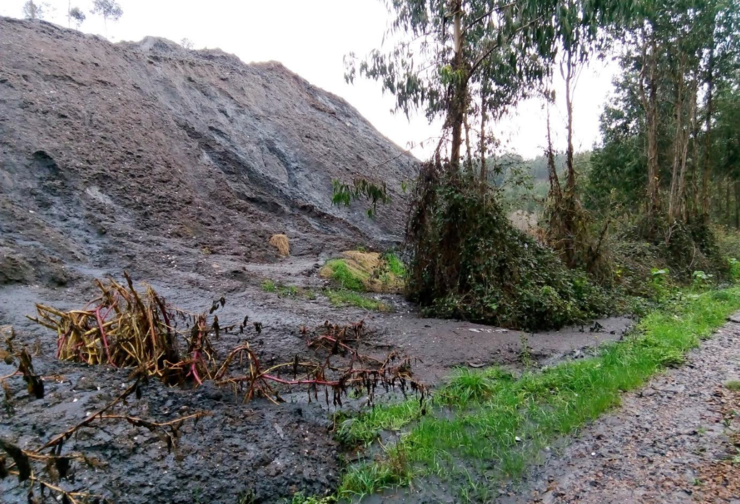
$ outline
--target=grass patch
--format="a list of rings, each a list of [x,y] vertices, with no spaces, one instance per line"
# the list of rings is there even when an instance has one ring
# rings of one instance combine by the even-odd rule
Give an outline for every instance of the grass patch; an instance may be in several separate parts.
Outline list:
[[[261,287],[264,292],[273,293],[277,292],[277,287],[274,281],[268,279],[264,281],[263,281],[261,285]]]
[[[350,305],[365,309],[369,311],[388,311],[389,307],[385,304],[381,302],[365,296],[357,292],[344,289],[328,289],[324,291],[331,303],[336,306],[343,306]]]
[[[381,431],[397,431],[412,421],[421,417],[421,402],[416,399],[410,399],[402,402],[375,407],[356,418],[347,418],[340,423],[337,433],[340,440],[348,444],[369,444],[376,439]]]
[[[725,388],[732,391],[740,391],[740,381],[734,380],[728,382],[724,384]]]
[[[342,496],[362,496],[376,493],[384,489],[408,484],[412,477],[404,452],[394,447],[386,450],[384,460],[371,464],[350,467],[344,476],[338,494]]]
[[[336,497],[332,496],[320,497],[311,496],[307,496],[301,492],[297,492],[299,493],[294,494],[291,500],[290,499],[290,504],[333,504],[337,502]]]
[[[410,415],[410,402],[376,407],[373,411],[363,414],[347,427],[346,436],[364,443],[388,424],[398,429],[414,420],[418,420],[396,445],[388,448],[385,458],[349,470],[341,489],[342,495],[362,494],[389,484],[402,484],[414,475],[434,474],[445,479],[460,465],[460,459],[472,462],[470,468],[486,464],[489,470],[470,479],[487,486],[496,481],[519,476],[535,460],[541,451],[558,437],[572,432],[620,403],[620,393],[640,387],[653,375],[666,367],[682,363],[686,352],[697,345],[725,322],[726,317],[740,308],[740,287],[689,296],[665,309],[652,312],[644,318],[630,338],[603,348],[596,357],[568,362],[540,371],[529,371],[517,379],[499,369],[461,370],[446,385],[436,392],[431,405],[431,415]],[[442,406],[452,409],[452,414],[443,414]]]
[[[391,252],[383,255],[388,271],[395,276],[399,278],[405,277],[406,272],[404,264],[396,254]]]
[[[266,279],[261,285],[262,291],[270,293],[277,293],[279,297],[286,298],[304,298],[310,300],[316,299],[316,294],[310,289],[306,289],[295,286],[287,286],[281,283],[276,283],[270,279]]]
[[[335,259],[327,262],[326,266],[331,272],[331,278],[339,285],[343,288],[354,291],[365,291],[365,282],[369,275],[364,275],[358,269],[350,269],[345,260],[343,259]]]
[[[344,251],[341,258],[329,260],[319,271],[319,275],[332,280],[335,285],[343,289],[358,292],[394,293],[400,293],[403,289],[405,272],[405,268],[402,261],[393,253],[380,254],[376,252]]]

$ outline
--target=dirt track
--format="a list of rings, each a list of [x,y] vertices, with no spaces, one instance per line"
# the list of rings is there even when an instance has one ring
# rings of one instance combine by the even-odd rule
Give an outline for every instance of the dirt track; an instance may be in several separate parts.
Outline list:
[[[740,441],[740,393],[727,390],[724,383],[740,380],[740,324],[729,323],[698,349],[691,352],[685,365],[656,377],[642,390],[626,394],[618,411],[589,425],[561,454],[551,457],[545,465],[534,472],[525,486],[526,490],[518,490],[515,497],[501,498],[502,503],[540,502],[545,503],[653,503],[740,502],[740,467],[730,462],[737,452]]]

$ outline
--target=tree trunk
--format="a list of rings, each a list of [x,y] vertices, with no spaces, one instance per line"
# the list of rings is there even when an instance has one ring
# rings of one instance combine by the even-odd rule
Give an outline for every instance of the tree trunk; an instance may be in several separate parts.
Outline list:
[[[480,172],[480,180],[484,188],[487,183],[488,175],[487,176],[486,155],[486,134],[485,130],[486,120],[486,103],[484,98],[481,104],[481,118],[480,141],[480,161],[481,165]]]
[[[658,131],[657,104],[657,77],[656,44],[651,33],[649,36],[643,27],[642,64],[639,82],[639,91],[641,103],[644,110],[646,119],[648,180],[647,187],[647,213],[650,220],[654,219],[660,211],[658,145],[657,139]]]
[[[714,44],[710,51],[707,79],[706,115],[705,122],[705,145],[704,162],[702,178],[702,208],[703,216],[706,220],[709,215],[709,191],[711,159],[711,123],[713,98]]]
[[[678,187],[679,169],[681,154],[683,151],[683,114],[684,86],[683,55],[679,66],[678,75],[675,76],[676,86],[674,105],[675,127],[675,132],[673,142],[673,157],[669,198],[668,215],[670,220],[675,220],[677,215],[678,204]]]
[[[687,217],[687,204],[685,192],[685,184],[689,138],[689,124],[686,124],[681,131],[680,142],[679,163],[680,167],[674,204],[674,219],[681,219],[686,223]],[[692,121],[695,116],[695,112],[697,100],[697,84],[695,83],[689,87],[691,98],[688,111],[686,115],[688,121]]]
[[[731,186],[730,180],[728,175],[725,179],[726,183],[725,192],[725,221],[727,225],[730,225],[731,220],[730,219],[730,184]]]
[[[468,120],[468,116],[467,111],[464,115],[465,138],[466,150],[466,159],[467,169],[472,175],[473,167],[473,163],[471,147],[470,140],[470,129]]]
[[[736,229],[740,229],[740,184],[737,178],[734,182],[735,190],[735,225]]]
[[[699,175],[699,137],[700,127],[697,115],[698,103],[697,89],[695,89],[694,102],[692,118],[693,135],[692,142],[691,184],[691,188],[692,196],[690,201],[692,202],[690,213],[692,218],[699,216],[699,183],[698,179]]]
[[[454,19],[454,58],[453,65],[455,72],[453,87],[454,89],[449,111],[448,122],[451,127],[452,133],[450,163],[450,168],[454,171],[458,171],[460,162],[460,154],[462,139],[462,130],[463,126],[465,109],[467,80],[465,76],[464,68],[462,22],[462,0],[453,1],[454,11],[453,15]]]
[[[566,191],[575,194],[575,184],[576,178],[573,159],[574,155],[573,138],[573,116],[572,85],[572,80],[574,76],[574,68],[572,60],[572,51],[570,49],[567,56],[567,67],[565,75],[566,87],[565,94],[566,100],[567,122],[567,141],[566,162],[567,172]]]
[[[548,170],[551,197],[555,200],[557,205],[559,205],[562,199],[562,195],[561,188],[556,169],[554,154],[552,146],[549,102],[547,108],[547,136],[548,146],[547,150]]]

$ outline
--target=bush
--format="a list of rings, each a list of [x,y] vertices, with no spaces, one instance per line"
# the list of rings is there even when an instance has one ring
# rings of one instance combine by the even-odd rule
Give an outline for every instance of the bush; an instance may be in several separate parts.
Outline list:
[[[448,174],[440,167],[427,164],[420,175],[407,231],[407,245],[410,262],[407,274],[407,288],[410,298],[424,306],[429,314],[444,317],[456,317],[508,327],[538,329],[561,326],[605,314],[609,311],[609,299],[604,290],[591,282],[583,272],[567,269],[554,252],[523,233],[513,228],[498,203],[494,190],[464,175]]]

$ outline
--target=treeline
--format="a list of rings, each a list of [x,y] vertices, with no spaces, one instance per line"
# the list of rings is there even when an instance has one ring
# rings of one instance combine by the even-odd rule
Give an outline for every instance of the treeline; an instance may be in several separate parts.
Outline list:
[[[440,118],[445,122],[436,151],[419,176],[408,226],[409,294],[434,313],[526,327],[556,325],[599,313],[623,294],[649,295],[650,271],[671,271],[681,281],[707,269],[718,279],[726,274],[730,265],[720,252],[712,223],[739,223],[740,51],[740,0],[395,0],[386,4],[393,17],[387,38],[393,46],[371,52],[365,59],[348,58],[347,77],[350,81],[359,75],[380,81],[384,90],[396,96],[396,110],[406,113],[421,109],[429,119]],[[623,71],[617,81],[617,99],[606,105],[602,120],[603,143],[589,156],[575,154],[573,138],[578,76],[589,62],[602,58],[617,58]],[[493,157],[499,144],[491,128],[525,98],[542,97],[547,104],[547,152],[528,167],[533,178],[517,177],[523,164],[512,156]],[[527,190],[543,211],[537,241],[512,230],[503,206],[508,197],[524,201]],[[557,73],[564,82],[565,123],[552,123],[548,109],[555,99],[553,81]],[[552,129],[564,132],[565,145],[553,145]]]
[[[585,193],[591,207],[602,210],[614,203],[614,198],[626,208],[640,208],[648,216],[662,215],[670,221],[692,222],[712,220],[740,228],[740,4],[729,1],[708,0],[702,1],[656,2],[625,29],[615,31],[615,36],[624,37],[618,51],[622,72],[615,83],[616,99],[605,107],[601,122],[603,145],[593,153],[589,192]]]

